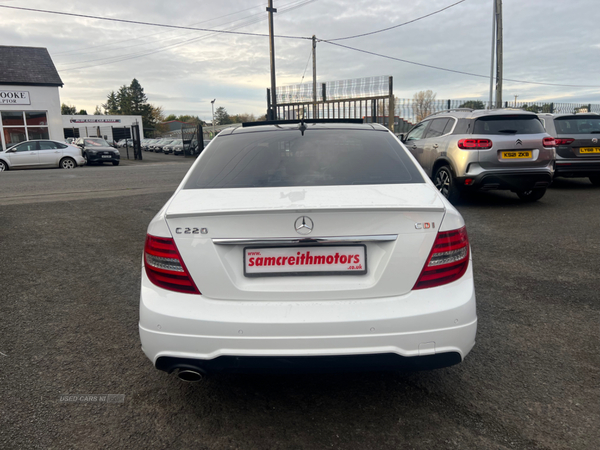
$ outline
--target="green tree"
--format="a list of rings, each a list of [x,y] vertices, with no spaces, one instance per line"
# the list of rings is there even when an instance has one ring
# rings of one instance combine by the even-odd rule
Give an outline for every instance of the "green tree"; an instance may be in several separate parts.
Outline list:
[[[541,112],[542,108],[542,107],[539,106],[534,104],[528,106],[527,104],[523,104],[521,107],[523,110],[532,112],[537,113]]]
[[[117,103],[118,107],[118,113],[121,115],[132,115],[133,111],[131,97],[129,89],[126,85],[122,85],[119,89],[116,94]]]
[[[178,120],[177,117],[177,115],[173,114],[171,114],[166,117],[165,117],[164,121],[171,121]]]
[[[470,100],[463,103],[458,107],[461,108],[468,108],[476,110],[479,109],[485,109],[485,106],[483,102],[479,100]]]
[[[70,106],[64,103],[62,103],[61,108],[61,114],[64,115],[74,115],[78,112],[77,111],[75,106]]]
[[[129,105],[133,114],[137,115],[141,115],[144,111],[144,106],[148,104],[148,99],[144,92],[144,91],[138,80],[134,78],[131,83],[127,90],[128,94]]]
[[[215,124],[219,125],[223,125],[233,123],[231,118],[224,107],[218,107],[216,111],[214,116]]]
[[[109,95],[107,97],[107,101],[105,104],[101,104],[105,111],[105,114],[110,115],[116,115],[120,114],[119,110],[119,106],[118,102],[117,97],[114,91],[111,91]]]
[[[81,109],[80,111],[75,114],[79,115],[88,115],[87,111],[85,109]]]

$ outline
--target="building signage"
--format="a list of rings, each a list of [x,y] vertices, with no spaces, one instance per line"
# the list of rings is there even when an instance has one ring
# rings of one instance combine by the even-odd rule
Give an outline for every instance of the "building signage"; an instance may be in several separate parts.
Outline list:
[[[29,91],[10,91],[0,90],[0,104],[5,105],[29,105],[31,104],[29,95]]]
[[[70,119],[70,123],[121,123],[121,119]]]

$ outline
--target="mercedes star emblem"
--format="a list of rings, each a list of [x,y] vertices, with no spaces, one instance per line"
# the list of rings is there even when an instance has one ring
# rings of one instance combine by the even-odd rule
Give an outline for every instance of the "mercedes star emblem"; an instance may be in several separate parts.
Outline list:
[[[302,235],[307,235],[311,233],[314,227],[313,222],[309,217],[305,216],[300,216],[302,217],[297,218],[294,225],[297,232]]]

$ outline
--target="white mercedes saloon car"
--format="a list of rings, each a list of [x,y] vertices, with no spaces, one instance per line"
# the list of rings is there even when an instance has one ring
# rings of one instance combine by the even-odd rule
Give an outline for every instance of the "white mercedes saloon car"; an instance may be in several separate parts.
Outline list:
[[[311,122],[266,122],[223,130],[195,162],[171,198],[149,224],[143,257],[139,330],[143,350],[156,368],[194,382],[207,374],[223,372],[265,373],[288,372],[433,369],[460,363],[474,346],[477,322],[471,252],[464,220],[454,207],[442,196],[416,161],[395,136],[380,124],[318,120]]]

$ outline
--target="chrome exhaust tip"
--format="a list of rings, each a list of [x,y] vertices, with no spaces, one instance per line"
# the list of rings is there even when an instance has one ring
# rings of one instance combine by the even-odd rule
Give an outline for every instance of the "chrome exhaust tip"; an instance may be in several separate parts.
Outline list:
[[[177,377],[181,380],[187,382],[193,383],[194,382],[200,382],[204,378],[203,374],[197,371],[188,369],[183,369],[185,370],[179,370],[177,374]]]

